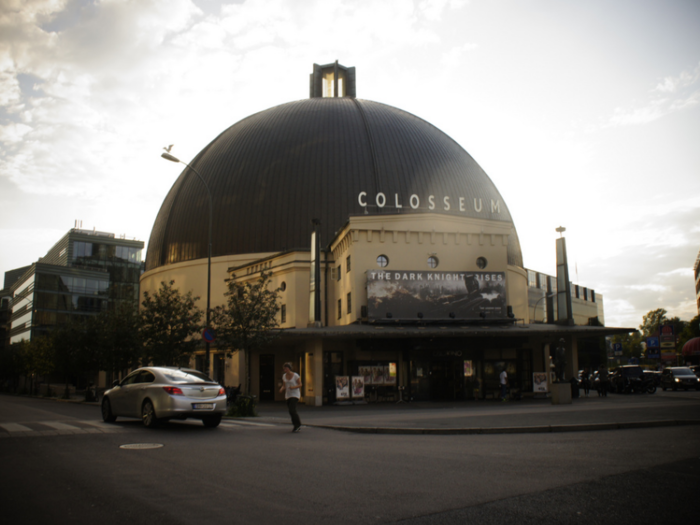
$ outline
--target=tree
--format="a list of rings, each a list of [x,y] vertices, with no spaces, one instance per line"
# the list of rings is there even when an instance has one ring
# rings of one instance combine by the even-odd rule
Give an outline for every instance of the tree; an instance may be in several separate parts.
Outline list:
[[[100,368],[105,371],[112,377],[119,372],[127,370],[138,366],[144,356],[144,348],[141,338],[141,320],[138,310],[138,305],[130,301],[124,301],[118,303],[115,307],[103,312],[91,320],[95,328],[97,352],[99,356]]]
[[[246,364],[245,392],[250,394],[250,356],[252,351],[260,349],[271,342],[279,336],[277,314],[280,309],[278,302],[280,288],[273,290],[268,289],[271,273],[262,272],[256,283],[229,281],[227,294],[227,301],[225,305],[216,307],[212,313],[212,325],[217,331],[217,346],[226,348],[227,357],[234,351],[241,349],[244,353]]]
[[[200,340],[191,337],[200,331],[203,312],[197,308],[195,304],[199,297],[193,297],[191,292],[181,296],[179,289],[174,288],[174,280],[167,283],[161,282],[159,290],[152,295],[147,292],[143,293],[140,334],[144,345],[144,362],[156,365],[173,366],[185,362],[195,350]]]
[[[71,378],[82,373],[87,364],[82,361],[84,357],[84,353],[83,349],[86,343],[86,339],[83,322],[75,317],[71,317],[67,323],[58,326],[46,336],[50,338],[50,340],[53,350],[55,370],[59,373],[64,380],[65,385],[64,398],[69,398],[69,385]]]
[[[659,333],[659,327],[667,320],[666,316],[667,312],[664,308],[658,308],[658,309],[650,311],[645,315],[643,317],[643,323],[639,327],[644,337],[652,336]]]
[[[632,333],[613,335],[612,341],[615,343],[621,343],[623,356],[628,359],[631,358],[640,358],[643,350],[642,343],[643,339],[642,335],[638,330]]]
[[[38,393],[40,384],[40,379],[46,379],[53,371],[55,367],[55,362],[54,350],[51,338],[46,335],[34,337],[30,342],[27,363],[27,373],[32,375],[33,379],[33,391]]]
[[[678,344],[677,346],[678,350],[682,350],[683,347],[687,341],[696,337],[700,337],[700,314],[690,321],[686,323],[680,333],[676,333]]]

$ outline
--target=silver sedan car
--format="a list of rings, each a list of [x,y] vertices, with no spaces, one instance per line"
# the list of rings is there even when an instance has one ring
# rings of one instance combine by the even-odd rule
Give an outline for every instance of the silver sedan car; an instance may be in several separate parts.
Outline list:
[[[185,368],[167,367],[144,367],[134,371],[120,382],[115,381],[114,387],[105,392],[101,405],[103,420],[111,423],[119,416],[141,418],[145,426],[151,428],[157,426],[159,422],[174,419],[184,420],[188,418],[201,419],[205,427],[214,427],[218,426],[226,410],[227,399],[224,388],[200,371]]]

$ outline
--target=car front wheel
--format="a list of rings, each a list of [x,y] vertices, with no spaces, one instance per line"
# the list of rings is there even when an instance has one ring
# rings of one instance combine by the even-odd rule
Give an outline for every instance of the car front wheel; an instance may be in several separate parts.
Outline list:
[[[104,398],[101,407],[103,421],[110,423],[116,421],[116,417],[111,410],[111,406],[110,402],[108,398]]]
[[[202,421],[205,427],[211,428],[215,428],[216,427],[220,424],[222,417],[221,415],[217,415],[215,416],[209,416],[203,417]]]
[[[144,425],[148,428],[155,428],[158,424],[158,422],[153,404],[150,400],[146,400],[143,404],[142,409],[142,420]]]

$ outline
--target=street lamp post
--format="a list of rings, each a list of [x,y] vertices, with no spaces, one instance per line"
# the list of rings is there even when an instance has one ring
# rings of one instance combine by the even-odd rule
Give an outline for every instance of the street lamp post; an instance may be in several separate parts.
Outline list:
[[[535,321],[536,321],[536,317],[537,307],[541,301],[547,298],[550,298],[555,296],[557,294],[548,294],[550,295],[545,294],[536,302],[533,309],[533,313],[535,317]],[[544,313],[545,311],[543,309],[543,323],[544,321]]]
[[[160,154],[165,159],[177,163],[183,164],[193,171],[198,177],[206,189],[209,201],[209,217],[208,240],[208,265],[206,311],[206,328],[210,329],[210,309],[211,287],[211,265],[212,243],[213,204],[212,196],[209,187],[204,179],[198,171],[190,165],[167,152]],[[205,365],[206,373],[210,374],[210,341],[205,339]]]

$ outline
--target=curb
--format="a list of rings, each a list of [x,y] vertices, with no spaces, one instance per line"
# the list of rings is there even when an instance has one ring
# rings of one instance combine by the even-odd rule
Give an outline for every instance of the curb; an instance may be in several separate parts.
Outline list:
[[[573,425],[551,425],[520,427],[463,428],[444,429],[430,428],[396,428],[364,427],[350,427],[330,425],[324,425],[304,424],[304,426],[354,433],[369,434],[427,435],[459,435],[490,434],[517,434],[540,433],[556,433],[632,429],[700,425],[700,420],[660,420],[661,421],[613,423],[583,424]]]

